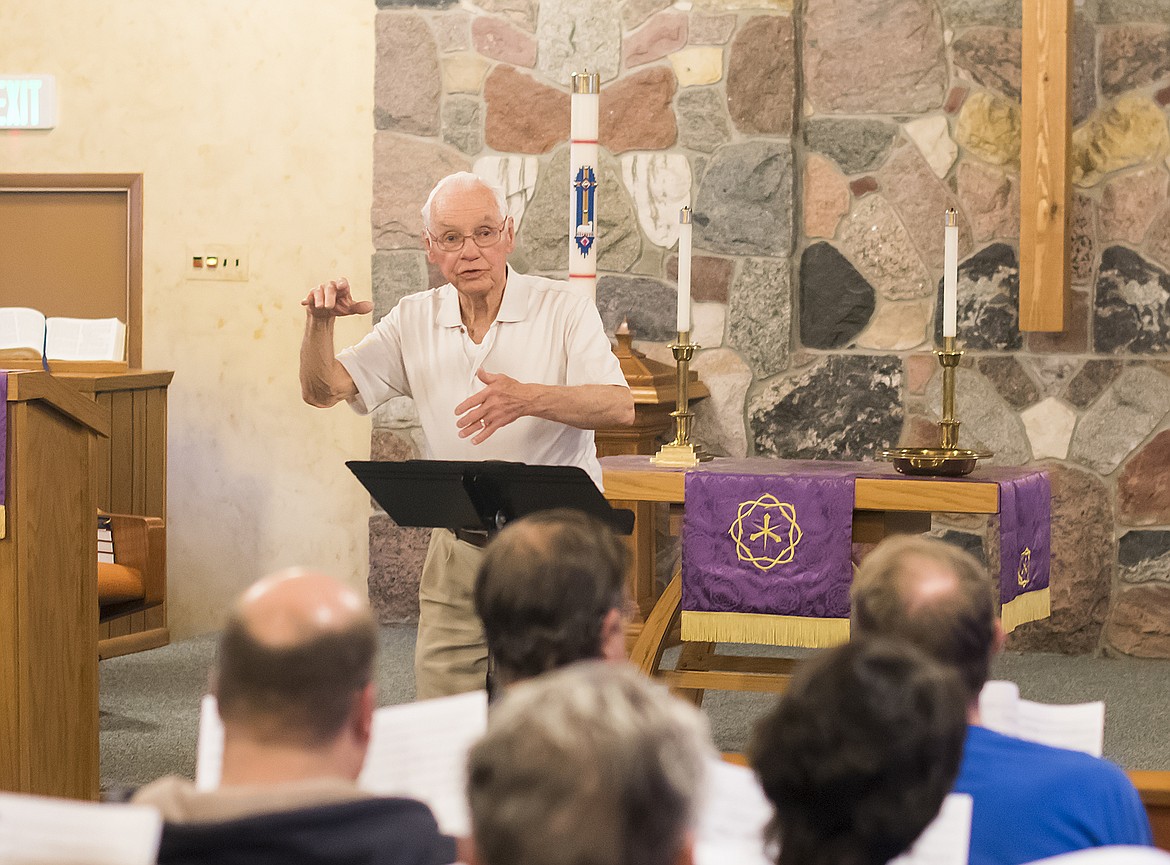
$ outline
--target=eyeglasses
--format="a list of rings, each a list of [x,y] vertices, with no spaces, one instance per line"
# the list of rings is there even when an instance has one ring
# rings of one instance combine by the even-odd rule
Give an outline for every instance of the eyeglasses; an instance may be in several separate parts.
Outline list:
[[[498,227],[483,226],[476,228],[470,235],[454,231],[446,231],[439,235],[434,234],[427,228],[427,233],[438,248],[446,252],[456,252],[462,250],[468,237],[480,248],[490,247],[498,243],[509,218],[505,219]]]

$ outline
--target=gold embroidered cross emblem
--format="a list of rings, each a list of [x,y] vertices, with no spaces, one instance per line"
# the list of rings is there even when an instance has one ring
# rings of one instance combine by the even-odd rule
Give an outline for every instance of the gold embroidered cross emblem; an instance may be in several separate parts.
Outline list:
[[[1017,571],[1017,581],[1019,586],[1023,588],[1028,586],[1030,578],[1030,565],[1031,551],[1029,547],[1025,547],[1021,554]]]
[[[735,544],[738,559],[766,571],[779,564],[785,564],[793,561],[796,549],[804,534],[798,523],[794,504],[779,501],[773,494],[765,494],[757,499],[740,503],[735,520],[728,532]],[[769,540],[774,544],[769,555]],[[762,542],[754,546],[753,542]]]
[[[770,513],[765,512],[762,524],[759,525],[759,530],[749,536],[749,540],[754,541],[761,537],[765,538],[764,548],[766,549],[768,540],[772,540],[778,543],[783,539],[776,533],[775,528],[770,525],[771,515]]]

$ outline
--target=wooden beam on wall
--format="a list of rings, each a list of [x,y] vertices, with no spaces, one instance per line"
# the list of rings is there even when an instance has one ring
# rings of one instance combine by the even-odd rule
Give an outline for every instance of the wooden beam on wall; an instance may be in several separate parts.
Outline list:
[[[1073,0],[1023,0],[1020,263],[1020,329],[1024,331],[1063,331],[1069,278],[1068,229],[1071,192],[1069,161],[1071,130],[1070,94],[1071,86],[1071,37],[1073,29]]]

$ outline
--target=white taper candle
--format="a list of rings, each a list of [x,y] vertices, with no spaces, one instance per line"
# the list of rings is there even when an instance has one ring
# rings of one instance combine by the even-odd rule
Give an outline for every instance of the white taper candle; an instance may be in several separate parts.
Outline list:
[[[942,318],[942,336],[947,337],[955,337],[957,328],[957,285],[958,239],[957,212],[953,207],[946,210],[944,233],[944,268]]]
[[[690,331],[692,240],[692,212],[690,206],[685,206],[680,211],[679,221],[680,225],[678,263],[678,296],[677,329],[680,333]]]

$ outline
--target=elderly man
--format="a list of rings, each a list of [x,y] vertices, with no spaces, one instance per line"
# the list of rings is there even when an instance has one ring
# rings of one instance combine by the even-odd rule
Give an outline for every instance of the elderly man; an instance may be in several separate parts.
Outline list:
[[[540,512],[508,524],[489,544],[475,584],[474,607],[482,621],[493,664],[493,685],[504,687],[582,659],[626,660],[625,629],[629,604],[626,576],[629,558],[627,546],[602,521],[578,511],[560,509]]]
[[[802,667],[775,709],[756,727],[749,758],[776,813],[770,831],[779,849],[778,865],[883,865],[909,848],[937,813],[955,777],[961,755],[965,725],[963,689],[957,675],[903,642],[862,639],[824,652]]]
[[[538,464],[581,466],[600,487],[601,479],[592,430],[634,421],[633,401],[593,304],[560,282],[517,273],[506,264],[515,242],[512,220],[506,213],[502,194],[474,175],[461,172],[438,182],[423,208],[423,242],[427,257],[449,281],[444,286],[405,297],[360,343],[335,355],[333,332],[336,316],[369,313],[372,304],[353,300],[345,278],[320,284],[302,301],[308,312],[300,365],[303,398],[312,406],[327,407],[344,400],[360,413],[368,413],[395,395],[413,396],[418,409],[427,457],[454,460],[507,460]],[[487,659],[481,628],[469,601],[484,538],[434,531],[420,584],[420,618],[415,662],[417,694],[421,699],[483,687]]]
[[[133,801],[158,807],[166,821],[159,856],[161,865],[196,863],[263,863],[276,861],[365,862],[392,865],[446,865],[455,859],[454,841],[441,836],[429,808],[414,800],[371,797],[356,786],[370,738],[374,700],[372,669],[378,634],[366,602],[334,579],[317,573],[290,569],[260,580],[243,595],[222,635],[212,681],[224,727],[222,782],[218,790],[200,791],[188,780],[170,776],[138,790]]]
[[[1002,647],[1003,635],[994,605],[993,583],[974,558],[960,549],[933,538],[905,536],[885,540],[861,564],[852,588],[852,634],[905,639],[960,674],[965,687],[968,723],[963,760],[954,791],[972,795],[974,804],[969,861],[972,865],[1017,865],[1083,848],[1119,844],[1150,845],[1150,826],[1138,794],[1123,772],[1111,763],[1083,753],[1046,746],[999,734],[980,726],[978,696],[988,676],[992,657]]]
[[[626,666],[584,661],[513,687],[492,713],[487,734],[471,751],[468,766],[468,795],[472,826],[472,865],[692,865],[693,833],[706,760],[715,758],[703,718],[697,711]]]

